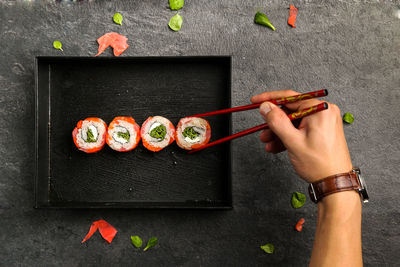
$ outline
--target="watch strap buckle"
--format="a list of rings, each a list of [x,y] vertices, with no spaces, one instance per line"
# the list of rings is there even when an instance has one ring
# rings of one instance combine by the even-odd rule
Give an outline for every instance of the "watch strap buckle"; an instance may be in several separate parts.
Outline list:
[[[315,191],[314,187],[312,183],[310,183],[308,189],[311,200],[315,203],[319,202],[318,201]]]

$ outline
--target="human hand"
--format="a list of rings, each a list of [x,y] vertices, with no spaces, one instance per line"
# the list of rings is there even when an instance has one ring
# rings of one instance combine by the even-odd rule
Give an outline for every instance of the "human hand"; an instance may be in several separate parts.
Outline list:
[[[299,176],[308,182],[311,183],[331,175],[348,172],[352,169],[352,165],[348,148],[344,134],[342,120],[339,109],[335,104],[328,103],[328,109],[306,117],[302,119],[298,128],[296,129],[283,110],[277,106],[271,103],[266,101],[279,98],[301,94],[291,90],[282,90],[262,93],[251,98],[252,103],[263,103],[260,107],[260,113],[269,126],[269,129],[262,131],[260,138],[262,142],[266,143],[265,150],[274,154],[287,150],[291,162],[295,170]],[[310,99],[284,105],[284,106],[290,113],[300,110],[322,103],[322,101],[315,99]]]

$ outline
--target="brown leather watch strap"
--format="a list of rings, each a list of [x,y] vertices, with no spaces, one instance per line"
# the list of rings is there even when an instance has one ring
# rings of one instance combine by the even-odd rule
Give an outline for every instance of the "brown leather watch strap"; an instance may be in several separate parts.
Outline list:
[[[325,178],[319,181],[310,184],[308,188],[311,200],[316,203],[326,196],[333,193],[352,190],[360,190],[361,186],[356,173],[353,171],[349,171],[351,172],[333,175]]]

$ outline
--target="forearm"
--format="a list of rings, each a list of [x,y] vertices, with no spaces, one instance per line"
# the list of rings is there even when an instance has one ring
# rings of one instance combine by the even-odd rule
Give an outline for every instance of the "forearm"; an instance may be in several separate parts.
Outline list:
[[[361,201],[358,193],[354,191],[348,191],[329,195],[322,199],[318,204],[318,220],[310,266],[362,266],[361,237]]]

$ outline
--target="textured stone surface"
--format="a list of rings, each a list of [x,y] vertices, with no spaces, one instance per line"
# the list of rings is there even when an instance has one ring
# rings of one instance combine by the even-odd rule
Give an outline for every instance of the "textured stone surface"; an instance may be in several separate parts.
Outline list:
[[[290,205],[291,191],[306,191],[306,184],[296,177],[285,155],[269,155],[264,152],[256,134],[233,142],[233,177],[234,211],[69,210],[33,210],[34,139],[34,55],[51,55],[94,56],[97,51],[96,38],[109,31],[117,31],[128,36],[130,47],[122,56],[171,55],[233,55],[233,105],[247,104],[251,96],[262,91],[292,88],[301,91],[327,88],[331,91],[328,100],[339,105],[343,111],[352,112],[357,120],[345,129],[354,164],[361,167],[370,190],[371,202],[363,207],[363,251],[365,266],[394,266],[399,263],[400,233],[400,214],[398,210],[400,142],[400,18],[398,1],[293,1],[299,9],[296,30],[286,25],[289,1],[253,1],[249,0],[187,1],[180,13],[184,19],[182,30],[176,34],[167,27],[168,19],[176,13],[168,9],[168,1],[100,1],[76,3],[65,2],[59,3],[0,1],[0,158],[0,251],[1,265],[46,266],[103,266],[107,265],[164,266],[172,265],[185,266],[306,266],[310,256],[317,209],[310,201],[301,209],[293,210]],[[80,244],[92,221],[104,217],[120,231],[111,245],[105,244],[97,233],[86,244]],[[137,234],[147,239],[151,236],[158,236],[161,244],[145,253],[132,247],[129,242],[130,234]],[[234,131],[238,131],[262,122],[256,111],[238,113],[233,116]],[[277,31],[253,24],[253,16],[259,9],[267,12]],[[268,242],[274,243],[277,251],[272,255],[264,254],[258,246]],[[302,233],[296,233],[292,229],[300,216],[307,220]],[[112,16],[117,10],[124,15],[123,27],[112,23]],[[52,42],[57,39],[63,42],[64,53],[52,48]],[[107,50],[104,56],[111,56],[111,51]]]

